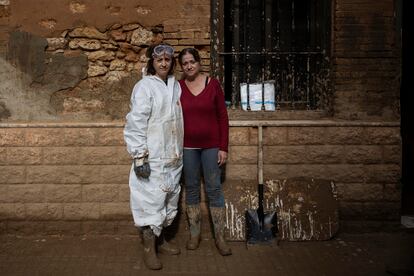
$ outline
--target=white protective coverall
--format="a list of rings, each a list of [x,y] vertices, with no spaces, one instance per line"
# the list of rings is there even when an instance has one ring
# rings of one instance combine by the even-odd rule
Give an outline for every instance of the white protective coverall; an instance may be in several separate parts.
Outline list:
[[[180,86],[173,76],[168,76],[167,84],[156,75],[147,75],[134,86],[131,98],[131,110],[126,117],[127,121],[124,130],[124,137],[129,154],[134,158],[148,153],[148,159],[151,169],[151,173],[148,179],[137,178],[132,165],[129,178],[130,196],[130,201],[134,222],[137,227],[150,226],[155,235],[159,236],[163,228],[171,224],[177,213],[177,207],[181,188],[179,184],[182,167],[183,131],[183,120],[180,100],[181,90]]]

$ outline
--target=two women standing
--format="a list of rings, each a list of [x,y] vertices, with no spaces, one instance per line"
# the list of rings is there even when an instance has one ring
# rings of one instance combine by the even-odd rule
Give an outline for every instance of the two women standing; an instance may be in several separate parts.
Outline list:
[[[162,265],[156,252],[168,254],[179,254],[180,250],[163,238],[163,229],[171,224],[176,215],[180,189],[179,182],[184,161],[184,177],[185,181],[187,214],[190,226],[190,239],[187,244],[187,249],[192,250],[197,249],[201,238],[200,185],[202,169],[215,233],[216,245],[221,255],[230,255],[231,251],[224,239],[225,222],[224,201],[220,178],[220,166],[226,162],[228,143],[228,121],[223,92],[218,81],[200,74],[200,56],[194,48],[184,49],[179,55],[179,61],[184,73],[184,78],[178,84],[173,75],[175,63],[173,49],[170,45],[159,44],[148,49],[147,75],[134,86],[131,98],[131,110],[128,114],[124,132],[124,138],[127,145],[127,149],[133,160],[129,179],[131,208],[135,225],[141,230],[144,248],[144,262],[149,269],[161,269]]]

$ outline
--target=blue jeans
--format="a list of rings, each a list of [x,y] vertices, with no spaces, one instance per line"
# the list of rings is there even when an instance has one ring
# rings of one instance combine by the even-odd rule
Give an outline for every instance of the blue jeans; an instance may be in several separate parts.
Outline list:
[[[218,160],[218,148],[211,148],[207,149],[184,149],[184,153],[183,157],[185,189],[186,191],[185,195],[186,205],[195,205],[200,203],[201,169],[203,170],[204,181],[206,192],[210,207],[224,207],[224,196],[221,187],[221,170],[217,162]]]

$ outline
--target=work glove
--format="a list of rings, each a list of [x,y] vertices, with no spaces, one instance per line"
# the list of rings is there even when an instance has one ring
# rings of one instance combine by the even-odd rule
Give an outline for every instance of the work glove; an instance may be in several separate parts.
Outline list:
[[[149,177],[151,173],[150,165],[149,165],[147,156],[139,158],[136,158],[133,160],[134,168],[135,173],[138,178],[145,178],[145,179],[149,178]]]

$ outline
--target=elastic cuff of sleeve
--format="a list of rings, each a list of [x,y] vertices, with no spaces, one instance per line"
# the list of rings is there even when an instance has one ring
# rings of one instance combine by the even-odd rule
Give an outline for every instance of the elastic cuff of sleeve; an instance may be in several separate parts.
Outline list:
[[[145,151],[140,153],[133,156],[133,159],[140,159],[148,156],[148,154],[149,154],[147,150]]]

